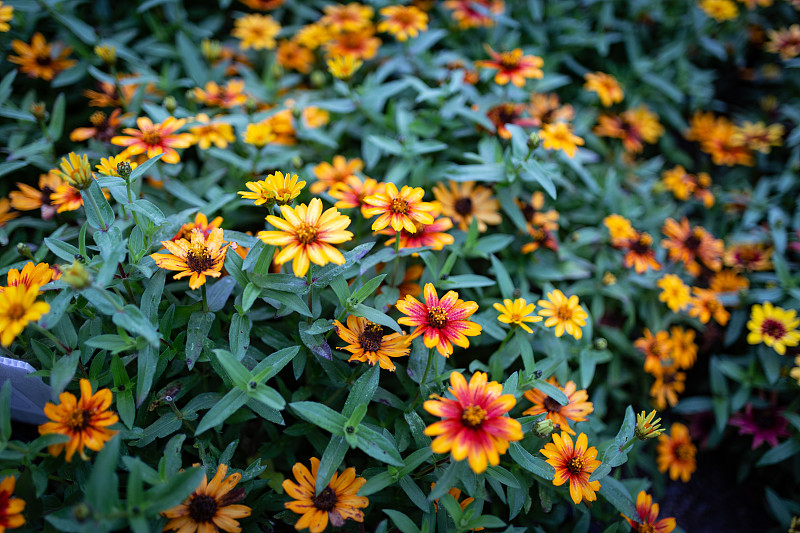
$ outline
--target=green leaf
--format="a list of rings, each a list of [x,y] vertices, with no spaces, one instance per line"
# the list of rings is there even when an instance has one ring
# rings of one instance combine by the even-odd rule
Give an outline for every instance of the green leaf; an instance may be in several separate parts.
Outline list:
[[[382,274],[375,277],[365,283],[364,286],[359,289],[353,294],[352,298],[357,304],[361,304],[366,298],[373,294],[387,276],[387,274]]]
[[[625,515],[631,517],[638,516],[634,503],[628,490],[617,480],[614,477],[608,476],[602,482],[598,493],[602,496],[620,512]]]
[[[138,352],[137,359],[136,399],[137,406],[142,404],[149,393],[154,379],[158,360],[158,353],[156,348],[149,345]]]
[[[503,297],[509,299],[513,297],[514,287],[511,278],[502,262],[494,255],[490,255],[490,258],[497,282],[499,288]]]
[[[509,448],[509,453],[511,457],[521,467],[531,473],[547,481],[554,480],[555,470],[552,466],[542,459],[532,455],[517,442],[511,442]]]
[[[74,261],[76,257],[80,255],[79,249],[72,245],[60,240],[48,237],[44,237],[44,243],[48,249],[61,259],[70,263]]]
[[[350,417],[358,406],[362,405],[367,406],[372,399],[379,383],[379,373],[380,369],[378,365],[374,365],[367,370],[355,383],[352,387],[344,406],[342,410],[342,415],[346,417]]]
[[[489,466],[486,471],[486,474],[495,479],[504,485],[514,488],[521,488],[521,487],[518,481],[511,472],[498,465],[496,466]]]
[[[51,139],[55,142],[59,140],[63,134],[63,130],[65,114],[65,95],[60,92],[54,103],[51,113],[50,123],[48,127],[48,132]]]
[[[319,495],[328,484],[332,476],[343,463],[347,450],[349,447],[344,437],[333,435],[330,440],[321,458],[317,474],[315,491]]]
[[[52,369],[50,375],[50,383],[54,396],[61,394],[73,378],[76,370],[80,355],[80,351],[76,350],[68,354],[63,356],[57,360]]]
[[[3,384],[0,390],[0,438],[2,438],[2,442],[7,442],[11,435],[10,403],[11,389],[11,380],[6,380]]]
[[[419,529],[409,517],[401,512],[389,509],[384,509],[384,513],[388,515],[397,527],[402,533],[421,533],[420,529]]]
[[[769,450],[757,461],[756,466],[764,466],[778,463],[796,455],[800,450],[800,441],[794,439],[790,439]]]
[[[84,203],[84,212],[90,226],[94,228],[106,230],[111,227],[114,222],[114,212],[105,197],[101,189],[95,180],[91,180],[89,187],[81,191],[81,195]],[[93,206],[92,201],[96,204],[97,209]]]
[[[290,408],[301,418],[335,435],[344,436],[344,426],[347,420],[343,415],[326,406],[319,403],[306,401],[294,402],[289,404]]]
[[[286,403],[283,397],[274,389],[262,383],[258,383],[255,389],[248,389],[247,393],[249,397],[263,404],[268,407],[277,411],[281,410],[285,407]]]
[[[145,497],[149,503],[148,508],[148,512],[157,513],[169,509],[178,505],[184,501],[195,491],[202,481],[205,471],[201,468],[190,468],[185,471],[170,473],[167,482],[156,486],[146,492]]]
[[[198,311],[193,313],[190,317],[187,328],[185,355],[187,367],[191,370],[194,366],[202,351],[204,341],[207,337],[215,317],[214,313]]]
[[[539,390],[563,406],[569,405],[569,401],[565,393],[559,388],[541,379],[535,379],[534,384],[535,388]]]
[[[142,313],[139,308],[131,304],[124,305],[123,312],[115,313],[112,317],[112,321],[117,325],[135,335],[141,335],[151,346],[158,347],[160,342],[159,335],[155,325],[146,317]]]
[[[371,307],[369,307],[363,304],[358,304],[352,311],[353,315],[365,318],[371,322],[388,327],[397,332],[402,332],[396,321],[387,315]]]
[[[237,360],[241,360],[245,355],[250,344],[250,334],[252,326],[252,321],[248,316],[235,313],[231,319],[229,334],[229,339],[230,349]]]
[[[252,373],[256,381],[260,383],[266,382],[273,377],[290,362],[294,359],[299,352],[300,346],[292,346],[277,351],[264,359],[252,369]]]
[[[455,524],[460,524],[462,519],[463,513],[460,505],[454,497],[447,492],[445,492],[439,499],[439,503],[444,507],[447,513],[451,518]]]
[[[358,494],[360,496],[368,496],[378,492],[391,485],[395,482],[395,476],[394,476],[388,472],[382,472],[368,479],[366,483],[359,489]]]
[[[216,356],[218,361],[236,386],[243,390],[248,390],[248,385],[254,378],[251,374],[228,350],[221,349],[212,350]]]
[[[198,53],[199,46],[191,41],[182,31],[178,31],[176,39],[177,50],[185,71],[197,86],[203,86],[208,78],[208,74],[205,68],[205,63]]]
[[[164,154],[162,153],[149,159],[135,168],[130,175],[129,180],[132,183],[139,178],[144,176],[149,170],[158,160],[162,158]]]
[[[499,518],[492,515],[483,515],[469,521],[463,528],[473,530],[479,528],[503,528],[507,525]]]
[[[358,448],[365,452],[368,456],[394,466],[403,467],[404,463],[396,447],[385,435],[374,430],[365,424],[361,424],[356,434],[357,444]]]
[[[96,510],[107,513],[113,508],[118,501],[118,477],[116,473],[121,438],[118,434],[106,443],[95,459],[86,487],[86,500]]]
[[[240,389],[234,389],[230,391],[209,410],[200,422],[195,432],[195,436],[199,435],[211,428],[217,426],[223,422],[247,402],[249,398],[246,392]]]
[[[149,201],[144,199],[138,199],[126,205],[127,208],[140,214],[152,222],[152,224],[156,227],[166,224],[167,220],[164,214],[156,205]]]
[[[465,470],[466,461],[456,461],[451,458],[450,463],[441,476],[436,480],[436,485],[428,496],[428,501],[433,501],[440,498],[449,492],[449,490],[455,486],[458,479]]]

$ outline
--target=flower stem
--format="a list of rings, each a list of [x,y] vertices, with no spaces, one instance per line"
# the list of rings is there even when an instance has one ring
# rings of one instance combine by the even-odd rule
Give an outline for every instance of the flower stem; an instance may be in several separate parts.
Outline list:
[[[47,330],[46,330],[39,325],[35,323],[31,324],[35,330],[42,334],[57,345],[64,353],[70,353],[72,350],[66,347],[54,334]]]
[[[207,292],[206,285],[205,283],[201,285],[202,305],[202,309],[204,313],[210,312],[209,311],[209,310],[207,298]]]
[[[98,219],[100,225],[103,232],[107,232],[108,228],[103,220],[101,211],[98,205],[91,192],[87,189],[86,197],[88,197],[91,205]]]
[[[133,203],[133,198],[130,179],[129,177],[125,179],[127,192],[128,204]],[[134,221],[138,226],[140,223],[136,212],[132,210],[132,213]],[[126,207],[122,206],[123,209],[123,213],[125,213],[125,208]]]
[[[504,339],[501,343],[497,351],[498,352],[500,352],[504,346],[511,337],[514,332],[514,328],[511,328]]]

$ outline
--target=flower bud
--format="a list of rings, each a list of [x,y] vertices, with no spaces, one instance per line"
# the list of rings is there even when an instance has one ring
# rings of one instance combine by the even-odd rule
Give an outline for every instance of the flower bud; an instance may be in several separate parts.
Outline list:
[[[303,165],[304,163],[303,159],[299,156],[294,156],[291,161],[292,164],[295,168],[300,169]]]
[[[644,411],[637,415],[637,422],[635,430],[635,437],[640,440],[647,440],[658,436],[665,431],[659,427],[661,419],[652,420],[657,413],[655,409],[646,416]]]
[[[528,145],[530,149],[534,149],[538,147],[541,143],[541,139],[537,132],[531,132],[528,138]]]
[[[87,504],[83,503],[79,503],[73,507],[72,511],[73,515],[77,521],[82,522],[88,519],[91,514],[91,510]]]
[[[57,175],[72,186],[80,190],[87,189],[94,179],[94,175],[86,155],[78,156],[75,152],[71,152],[67,157],[62,158],[60,168],[52,172]]]
[[[164,98],[163,104],[168,113],[173,114],[177,107],[177,100],[171,95]]]
[[[34,260],[30,249],[28,245],[24,243],[17,243],[17,249],[18,253],[23,257],[30,260]]]
[[[608,348],[608,340],[602,337],[599,337],[595,339],[594,344],[595,348],[599,350],[604,350]]]
[[[123,161],[117,164],[117,172],[123,179],[127,179],[131,174],[133,169],[129,161]]]
[[[550,419],[546,418],[535,423],[533,427],[533,433],[539,437],[544,439],[548,438],[553,432],[555,428],[555,423]]]
[[[29,107],[29,111],[36,119],[36,120],[40,122],[45,120],[46,116],[46,108],[44,102],[32,102]]]
[[[201,44],[202,53],[208,62],[213,63],[222,57],[222,46],[220,42],[215,40],[204,39]]]
[[[323,72],[318,70],[313,70],[310,76],[310,80],[313,87],[320,88],[324,86],[326,82],[326,77]]]
[[[109,66],[113,65],[116,61],[116,48],[106,44],[95,46],[94,51],[97,56],[107,65]]]
[[[76,259],[71,265],[61,265],[62,276],[61,280],[68,284],[75,290],[81,290],[90,286],[91,284],[91,279],[90,274],[84,265]]]

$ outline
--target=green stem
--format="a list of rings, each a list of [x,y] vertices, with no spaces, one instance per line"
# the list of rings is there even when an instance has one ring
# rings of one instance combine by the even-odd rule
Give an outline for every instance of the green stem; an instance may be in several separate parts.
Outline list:
[[[502,342],[501,343],[497,351],[498,352],[500,352],[504,346],[511,337],[514,332],[513,328],[508,331],[508,332],[506,336]]]
[[[127,193],[128,203],[133,203],[133,198],[131,186],[130,178],[125,178],[126,186]],[[138,225],[140,225],[136,211],[132,211],[134,222]],[[125,214],[125,208],[126,207],[122,206],[123,210],[123,214]],[[127,215],[126,216],[127,219]]]
[[[35,330],[42,334],[57,345],[65,353],[70,353],[71,349],[67,348],[54,334],[38,325],[37,323],[31,324]]]
[[[91,192],[87,190],[86,198],[87,197],[97,217],[103,232],[107,232],[108,228],[103,220],[101,212],[98,205]]]
[[[201,287],[202,303],[202,309],[204,313],[210,312],[209,311],[207,297],[207,290],[205,282]]]
[[[135,298],[133,294],[131,286],[127,276],[125,273],[121,263],[118,263],[118,270],[120,274],[121,279],[123,280],[123,284],[126,290],[131,303],[135,305],[136,303]]]
[[[633,446],[637,439],[635,438],[631,438],[630,440],[623,445],[620,449],[621,452],[624,452]]]

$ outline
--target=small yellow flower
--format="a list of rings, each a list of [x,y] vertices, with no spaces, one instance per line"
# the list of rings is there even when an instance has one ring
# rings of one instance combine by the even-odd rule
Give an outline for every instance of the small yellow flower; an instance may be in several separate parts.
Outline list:
[[[94,51],[97,56],[105,63],[109,65],[113,65],[116,61],[116,47],[106,44],[94,46]]]
[[[582,339],[582,333],[581,327],[585,326],[588,314],[580,307],[578,297],[573,295],[568,298],[559,290],[555,290],[547,294],[548,300],[539,300],[537,304],[545,309],[540,310],[538,314],[546,320],[543,326],[548,327],[556,326],[555,333],[556,337],[561,337],[565,332],[577,339]]]
[[[516,324],[529,333],[533,333],[532,329],[524,323],[529,322],[534,323],[542,320],[542,316],[529,316],[534,312],[535,304],[528,304],[525,299],[520,298],[513,301],[509,299],[504,299],[503,304],[498,303],[494,303],[493,306],[500,314],[498,317],[498,321],[508,324]]]
[[[218,121],[212,122],[208,115],[201,113],[194,118],[198,125],[190,128],[190,133],[193,135],[198,146],[202,150],[208,150],[213,143],[216,147],[223,149],[227,148],[228,144],[234,142],[235,138],[231,124]]]
[[[756,304],[751,307],[751,317],[747,324],[749,331],[747,338],[748,344],[756,344],[763,343],[767,346],[773,348],[779,355],[784,355],[787,347],[797,346],[800,342],[800,333],[797,329],[800,324],[800,319],[797,318],[795,310],[787,310],[774,306],[769,302],[764,302],[760,305]]]
[[[8,32],[10,29],[10,25],[8,24],[13,18],[13,13],[14,9],[13,6],[5,5],[0,0],[0,32]]]
[[[326,64],[330,73],[335,77],[339,79],[348,80],[360,69],[363,64],[362,60],[352,55],[339,55],[327,60]]]
[[[667,274],[660,279],[657,283],[658,287],[663,290],[659,295],[659,300],[664,303],[675,313],[686,308],[689,304],[691,299],[690,292],[690,287],[683,282],[677,275],[671,274]]]
[[[403,42],[407,40],[411,37],[417,37],[419,33],[427,30],[428,26],[428,15],[416,7],[410,6],[395,5],[386,7],[380,10],[380,15],[385,19],[377,26],[377,31],[382,32],[387,32],[394,36],[397,40]]]
[[[80,190],[86,189],[94,178],[88,159],[86,155],[78,156],[75,152],[71,152],[67,157],[62,158],[60,168],[52,171],[70,185]]]
[[[654,410],[647,414],[643,411],[637,415],[637,419],[635,431],[635,438],[642,440],[646,440],[657,437],[665,431],[660,425],[661,418],[653,420],[658,411]]]
[[[279,205],[287,205],[291,203],[293,199],[298,197],[306,183],[305,181],[298,181],[298,175],[286,173],[286,175],[279,171],[277,171],[273,174],[268,175],[266,180],[264,180],[267,190]]]
[[[796,380],[799,386],[800,384],[800,355],[795,357],[794,363],[795,367],[790,370],[790,377]]]
[[[719,22],[735,19],[739,14],[737,5],[731,0],[700,0],[699,7],[710,17]]]
[[[271,125],[268,121],[252,124],[248,124],[244,137],[244,142],[260,148],[274,141],[277,137],[273,131]]]
[[[281,28],[280,24],[269,15],[251,14],[236,19],[232,33],[233,36],[241,40],[239,47],[244,50],[251,48],[255,50],[274,49],[277,45],[275,38],[279,33]]]
[[[586,81],[583,87],[589,91],[597,93],[604,107],[609,107],[622,101],[624,97],[623,91],[615,77],[603,72],[596,72],[592,73],[586,73],[584,77]]]
[[[101,158],[101,163],[94,168],[101,174],[120,177],[118,170],[118,164],[125,162],[129,164],[132,170],[138,167],[138,163],[130,161],[124,153],[121,153],[117,155],[105,158]]]
[[[572,159],[577,151],[577,146],[583,146],[585,141],[572,133],[571,126],[563,122],[556,122],[554,123],[544,124],[539,134],[543,142],[543,147],[548,150],[562,150]]]
[[[47,302],[37,302],[36,299],[39,293],[39,285],[29,285],[21,284],[17,286],[7,287],[0,293],[0,344],[5,347],[9,346],[13,341],[23,330],[28,323],[37,321],[51,309]]]
[[[635,238],[637,233],[632,226],[628,219],[618,214],[613,214],[604,218],[604,224],[608,229],[612,240],[612,244],[617,245],[629,240]]]

